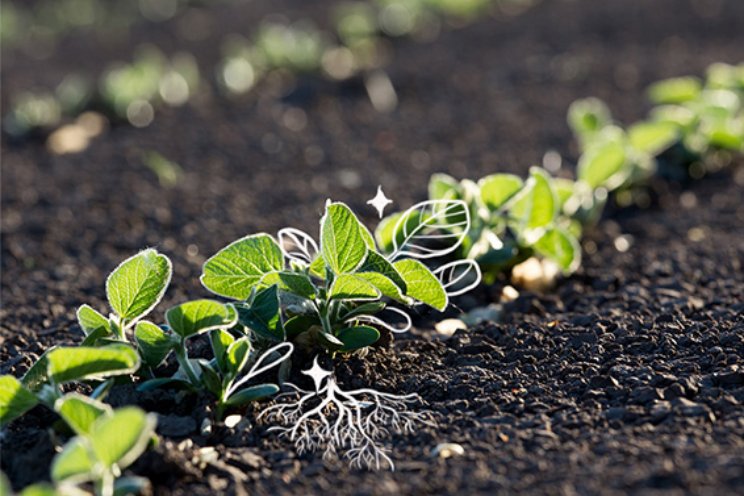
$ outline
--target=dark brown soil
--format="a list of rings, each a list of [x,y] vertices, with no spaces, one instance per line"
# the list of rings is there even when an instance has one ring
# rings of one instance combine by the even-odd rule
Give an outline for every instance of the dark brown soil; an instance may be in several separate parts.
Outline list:
[[[325,197],[348,202],[374,226],[374,211],[364,204],[379,183],[400,207],[424,198],[428,174],[443,170],[459,177],[478,177],[497,170],[523,173],[550,148],[575,158],[564,116],[572,99],[593,95],[604,97],[624,123],[644,116],[644,85],[663,77],[701,72],[713,61],[744,61],[744,3],[736,0],[580,0],[543,2],[520,16],[489,19],[444,34],[432,44],[397,41],[389,72],[401,104],[390,116],[374,112],[360,84],[336,85],[305,76],[280,99],[268,84],[246,98],[230,102],[213,95],[180,109],[162,111],[149,128],[115,127],[80,155],[51,156],[39,142],[3,143],[1,373],[20,374],[48,345],[80,342],[73,310],[83,302],[104,309],[104,277],[119,261],[146,246],[156,246],[174,259],[175,275],[163,307],[204,294],[196,279],[205,257],[244,234],[290,225],[315,231]],[[615,212],[587,237],[584,267],[547,296],[524,294],[505,309],[502,323],[477,326],[444,341],[426,326],[361,359],[338,361],[335,372],[345,385],[369,385],[393,392],[419,392],[439,424],[409,437],[391,437],[396,472],[351,471],[343,462],[323,463],[318,455],[300,456],[259,425],[247,430],[216,429],[210,437],[197,434],[209,400],[159,391],[141,395],[122,385],[113,396],[118,404],[134,402],[160,414],[161,443],[131,469],[152,479],[156,494],[611,494],[744,494],[744,162],[693,184],[662,183],[653,209]],[[112,56],[124,58],[138,39],[178,48],[176,29],[141,25],[127,42],[85,44],[85,39],[66,40],[53,62],[32,63],[4,52],[3,95],[33,84],[54,84],[70,67],[99,68]],[[55,417],[39,407],[7,429],[2,440],[2,466],[16,489],[46,477],[54,448],[45,427]],[[185,172],[177,186],[163,190],[140,158],[145,150],[155,150],[180,164]],[[258,2],[253,12],[244,5],[215,7],[214,19],[258,20],[274,3]],[[465,455],[444,460],[429,455],[442,441],[462,444]],[[217,34],[194,49],[206,70],[218,51]],[[198,449],[213,446],[220,455],[217,466],[194,464]],[[296,10],[323,19],[321,6],[297,2]],[[298,114],[306,116],[306,127],[293,131],[284,124]],[[618,251],[614,240],[624,234],[631,242],[628,251]],[[243,29],[236,20],[224,29]]]

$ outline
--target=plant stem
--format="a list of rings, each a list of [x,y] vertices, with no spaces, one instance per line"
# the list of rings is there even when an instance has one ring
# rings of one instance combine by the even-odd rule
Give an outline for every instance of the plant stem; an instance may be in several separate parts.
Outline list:
[[[200,387],[200,382],[197,375],[192,366],[188,358],[186,351],[185,342],[182,340],[179,346],[175,350],[175,354],[178,362],[181,367],[187,375],[191,383],[196,387]]]
[[[99,483],[98,492],[99,496],[113,496],[114,492],[114,477],[110,470],[105,470],[101,479]]]

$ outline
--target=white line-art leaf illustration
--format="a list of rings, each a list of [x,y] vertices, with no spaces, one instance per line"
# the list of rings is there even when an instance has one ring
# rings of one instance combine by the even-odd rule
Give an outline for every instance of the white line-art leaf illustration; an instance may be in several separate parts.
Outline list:
[[[439,279],[446,292],[449,297],[457,296],[468,292],[478,286],[481,280],[482,274],[478,263],[474,260],[467,259],[465,260],[459,260],[448,263],[438,268],[433,271],[434,275]]]
[[[318,246],[313,238],[302,230],[290,227],[279,230],[278,235],[278,240],[281,248],[284,254],[287,259],[305,264],[310,264],[316,256],[319,250]]]
[[[461,200],[427,200],[414,205],[403,213],[394,228],[393,241],[393,252],[387,257],[391,262],[403,257],[426,259],[440,257],[450,253],[457,249],[463,241],[470,227],[470,213],[466,203]]]
[[[290,342],[284,342],[266,350],[256,361],[248,372],[230,386],[227,392],[228,397],[240,389],[242,385],[261,374],[285,361],[293,353],[294,347]],[[279,357],[274,359],[268,363],[263,363],[275,353],[279,353]]]
[[[412,321],[409,315],[404,311],[395,307],[387,307],[384,311],[389,311],[394,313],[403,318],[402,326],[390,323],[379,317],[371,315],[365,314],[355,316],[347,320],[346,323],[356,321],[366,323],[370,323],[384,328],[395,334],[405,333],[410,330],[412,326]]]

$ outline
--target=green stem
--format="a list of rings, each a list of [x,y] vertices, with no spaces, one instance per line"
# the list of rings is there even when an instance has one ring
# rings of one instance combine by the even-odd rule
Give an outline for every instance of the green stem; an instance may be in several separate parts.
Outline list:
[[[105,470],[101,479],[98,485],[98,496],[113,496],[115,487],[114,483],[115,479],[113,475],[109,470]]]
[[[200,382],[197,375],[190,362],[187,355],[186,351],[185,342],[182,340],[179,346],[175,348],[175,353],[177,360],[179,364],[183,369],[187,375],[191,383],[196,387],[200,387]]]

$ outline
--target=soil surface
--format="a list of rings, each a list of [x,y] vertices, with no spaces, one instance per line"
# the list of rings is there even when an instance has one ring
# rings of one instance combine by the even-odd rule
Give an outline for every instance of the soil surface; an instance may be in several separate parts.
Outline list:
[[[218,249],[245,234],[293,226],[314,231],[326,197],[348,202],[374,226],[375,212],[365,204],[380,183],[399,208],[425,198],[427,177],[436,170],[472,179],[498,170],[524,173],[551,148],[565,155],[567,170],[577,154],[563,116],[573,99],[594,95],[603,98],[625,124],[644,116],[644,86],[663,77],[701,73],[709,63],[744,61],[744,2],[733,0],[580,0],[542,2],[520,15],[489,18],[460,29],[447,30],[433,43],[395,40],[389,72],[400,102],[393,114],[375,113],[360,83],[334,84],[306,76],[281,89],[266,83],[244,98],[229,101],[211,93],[184,107],[163,110],[146,130],[116,125],[79,155],[52,156],[40,142],[2,142],[2,290],[0,372],[20,375],[47,346],[82,340],[73,312],[83,302],[105,309],[104,278],[117,263],[143,247],[155,246],[174,260],[173,283],[155,318],[169,305],[206,294],[197,281],[201,263]],[[152,479],[155,494],[556,494],[744,494],[744,162],[724,170],[694,183],[658,183],[652,208],[614,211],[584,240],[584,267],[545,296],[525,293],[504,308],[502,322],[478,325],[444,340],[425,324],[360,358],[337,359],[336,374],[345,387],[369,386],[396,393],[418,392],[437,422],[413,435],[390,437],[396,472],[356,470],[309,453],[301,456],[256,421],[254,408],[236,428],[215,427],[211,434],[199,434],[210,399],[159,391],[140,395],[127,385],[114,388],[114,404],[136,403],[159,414],[160,443],[129,470]],[[195,52],[205,73],[219,54],[220,34],[256,25],[263,15],[288,6],[290,14],[325,19],[324,4],[261,2],[219,5],[207,14],[216,28],[202,43],[179,42],[177,22],[138,26],[127,39],[94,44],[81,35],[64,40],[53,60],[33,62],[4,49],[2,100],[28,86],[56,84],[69,70],[97,70],[113,57],[128,58],[139,41],[153,42],[169,51],[183,46]],[[2,438],[1,464],[16,489],[46,478],[55,447],[46,427],[55,417],[40,406],[8,428]],[[164,189],[142,161],[143,151],[159,151],[185,170],[176,186]],[[445,459],[431,456],[436,446],[445,442],[462,444],[465,454]],[[477,304],[487,305],[500,287],[481,292]],[[213,464],[199,462],[210,448],[219,454]]]

